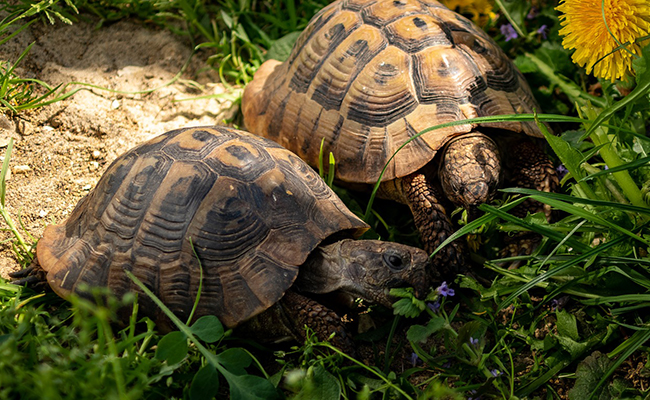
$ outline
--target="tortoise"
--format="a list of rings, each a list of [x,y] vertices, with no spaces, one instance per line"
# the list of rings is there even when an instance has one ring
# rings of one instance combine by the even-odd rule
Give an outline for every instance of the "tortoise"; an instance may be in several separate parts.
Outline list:
[[[493,199],[498,186],[507,184],[553,192],[558,185],[556,171],[544,151],[541,130],[532,122],[469,123],[441,128],[416,137],[417,132],[436,125],[476,117],[532,112],[539,108],[524,77],[493,40],[470,21],[433,0],[338,0],[317,13],[299,37],[287,61],[267,60],[258,70],[244,91],[242,105],[245,126],[250,132],[275,140],[317,168],[320,151],[333,153],[336,163],[335,177],[338,183],[354,188],[368,189],[381,178],[378,196],[408,204],[421,235],[423,247],[431,254],[454,230],[447,214],[452,206],[464,207],[474,219],[477,206]],[[435,256],[435,262],[453,271],[464,263],[462,243],[456,241]],[[538,203],[528,203],[519,213],[543,211],[549,218],[551,209]],[[392,157],[400,146],[412,140]]]
[[[352,346],[341,321],[333,311],[310,298],[311,294],[338,292],[390,306],[389,288],[411,286],[420,297],[428,291],[428,256],[422,249],[374,240],[353,240],[369,227],[352,213],[311,167],[295,155],[273,142],[242,131],[217,126],[180,129],[168,132],[128,151],[113,162],[91,192],[79,202],[67,220],[60,224],[48,226],[38,243],[35,262],[25,275],[32,278],[46,274],[47,284],[64,299],[74,293],[89,297],[89,287],[106,286],[118,297],[128,292],[140,293],[140,309],[165,331],[172,328],[169,320],[123,271],[130,271],[151,290],[182,320],[188,320],[202,276],[202,289],[195,317],[215,314],[226,327],[233,328],[259,316],[265,323],[248,325],[266,328],[265,337],[302,337],[304,324],[311,326],[322,341],[338,331],[334,344],[348,349]]]

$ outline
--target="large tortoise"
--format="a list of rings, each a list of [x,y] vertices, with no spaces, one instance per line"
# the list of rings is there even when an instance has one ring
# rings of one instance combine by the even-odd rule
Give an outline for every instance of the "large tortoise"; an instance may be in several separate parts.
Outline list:
[[[343,348],[351,347],[340,320],[333,312],[308,297],[308,293],[340,292],[390,306],[389,288],[411,285],[420,296],[429,289],[426,271],[430,259],[424,251],[395,243],[349,239],[366,231],[367,225],[353,214],[305,162],[276,143],[244,132],[222,127],[202,127],[171,131],[133,149],[116,159],[97,184],[96,188],[80,201],[68,219],[61,224],[48,226],[37,246],[37,264],[30,273],[46,273],[47,282],[58,295],[65,298],[72,293],[87,294],[83,287],[107,286],[119,297],[128,292],[138,292],[142,311],[167,330],[169,322],[158,308],[123,272],[129,270],[150,289],[182,320],[187,320],[197,294],[202,269],[203,281],[196,316],[216,315],[226,327],[235,327],[261,313],[265,323],[250,325],[267,328],[266,335],[301,337],[305,323],[311,326],[322,341],[335,331],[341,333],[334,341]]]
[[[497,188],[504,183],[546,191],[553,191],[558,183],[555,170],[543,150],[540,129],[532,122],[464,124],[431,131],[413,140],[390,159],[400,146],[422,130],[440,124],[476,117],[532,112],[539,108],[523,76],[492,39],[470,21],[433,0],[338,0],[326,7],[314,17],[298,39],[288,59],[284,63],[271,59],[261,66],[244,92],[242,107],[246,127],[249,131],[276,141],[316,167],[321,149],[336,156],[336,180],[353,187],[369,186],[377,181],[387,163],[378,195],[409,205],[422,236],[424,248],[430,253],[451,234],[452,226],[445,210],[452,205],[465,207],[473,217],[477,206],[492,199]],[[463,263],[461,243],[455,242],[438,255],[436,261],[452,270]],[[537,202],[522,211],[540,211],[543,206]]]

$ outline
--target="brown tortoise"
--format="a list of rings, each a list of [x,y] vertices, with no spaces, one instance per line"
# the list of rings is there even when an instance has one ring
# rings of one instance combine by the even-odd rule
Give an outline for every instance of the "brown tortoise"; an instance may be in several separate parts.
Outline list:
[[[390,306],[389,288],[411,285],[419,295],[429,289],[426,271],[430,259],[424,251],[396,243],[348,239],[365,231],[368,226],[350,212],[335,194],[305,162],[276,143],[242,131],[221,127],[202,127],[171,131],[133,149],[116,159],[97,184],[96,188],[80,201],[68,219],[61,224],[48,226],[37,246],[37,264],[32,266],[32,275],[46,273],[47,282],[56,293],[65,298],[73,292],[84,295],[84,286],[107,286],[119,297],[128,292],[139,292],[140,310],[167,330],[169,322],[159,309],[123,272],[129,270],[148,287],[183,321],[188,318],[196,296],[202,269],[203,281],[196,316],[216,315],[226,327],[234,327],[260,314],[264,322],[248,326],[265,329],[264,337],[302,337],[304,324],[310,325],[322,341],[335,331],[341,333],[333,341],[342,348],[351,348],[340,320],[333,312],[308,297],[310,293],[340,292]]]
[[[541,133],[534,122],[464,124],[431,131],[413,140],[388,161],[399,147],[421,130],[443,123],[476,117],[532,112],[539,107],[522,75],[492,39],[468,20],[432,0],[348,0],[334,2],[317,14],[298,39],[288,59],[283,63],[273,60],[265,61],[245,90],[242,105],[245,124],[249,131],[277,141],[316,168],[322,141],[325,154],[332,152],[336,160],[336,179],[351,187],[369,186],[379,180],[382,169],[388,163],[378,195],[409,205],[422,236],[424,247],[430,253],[452,233],[452,225],[445,211],[452,204],[466,208],[473,217],[477,206],[492,199],[498,186],[504,183],[546,191],[553,191],[557,185],[556,173],[540,144]],[[463,263],[461,243],[456,242],[442,251],[436,261],[452,271]],[[539,211],[543,207],[537,203],[518,212]]]

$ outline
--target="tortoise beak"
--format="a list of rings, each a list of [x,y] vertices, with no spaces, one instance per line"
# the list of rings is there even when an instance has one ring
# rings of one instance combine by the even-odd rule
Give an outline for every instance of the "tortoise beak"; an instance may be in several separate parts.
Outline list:
[[[419,282],[417,282],[412,285],[414,292],[415,297],[419,299],[419,300],[423,300],[428,294],[430,287],[431,286],[427,283],[426,279],[423,279]]]

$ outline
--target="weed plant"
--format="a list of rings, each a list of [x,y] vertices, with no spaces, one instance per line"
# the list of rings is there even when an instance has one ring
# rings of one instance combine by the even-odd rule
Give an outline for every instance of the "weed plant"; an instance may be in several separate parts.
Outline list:
[[[150,321],[133,319],[124,328],[112,325],[117,308],[138,307],[133,298],[116,300],[102,293],[100,307],[74,297],[68,304],[52,294],[36,292],[7,283],[0,284],[0,398],[148,398],[319,399],[558,398],[581,399],[648,398],[649,393],[650,285],[650,166],[650,46],[634,62],[635,79],[615,83],[590,77],[572,63],[558,36],[559,24],[553,2],[512,2],[495,1],[496,17],[484,26],[525,74],[546,114],[505,116],[474,121],[535,119],[541,126],[562,176],[562,192],[551,194],[506,187],[500,199],[480,207],[484,215],[469,223],[461,211],[454,215],[462,227],[452,238],[464,236],[473,244],[472,260],[485,267],[438,286],[425,301],[415,299],[407,288],[393,293],[399,299],[392,312],[372,310],[382,324],[359,336],[357,341],[374,352],[374,363],[364,363],[310,336],[306,343],[281,350],[256,347],[225,330],[216,318],[202,318],[190,326],[170,315],[179,330],[161,337]],[[70,0],[62,5],[53,0],[38,3],[18,2],[4,8],[9,15],[0,23],[0,45],[39,19],[72,22],[77,9],[99,15],[102,24],[128,17],[154,23],[193,39],[198,50],[210,51],[210,65],[218,69],[225,83],[246,84],[265,58],[285,58],[297,33],[324,3],[221,1]],[[17,78],[13,72],[20,59],[0,65],[0,103],[3,111],[17,112],[57,100],[57,90],[43,82]],[[415,237],[412,225],[390,207],[336,188],[341,197],[373,226],[372,235],[391,239]],[[5,209],[4,196],[7,186],[0,178],[0,213],[14,237],[12,241],[19,262],[25,266],[33,256],[32,241]],[[501,258],[502,237],[532,231],[543,238],[532,255]],[[506,211],[529,198],[551,205],[557,216],[552,224],[539,214],[517,219]],[[8,148],[2,172],[4,178],[11,154]]]

